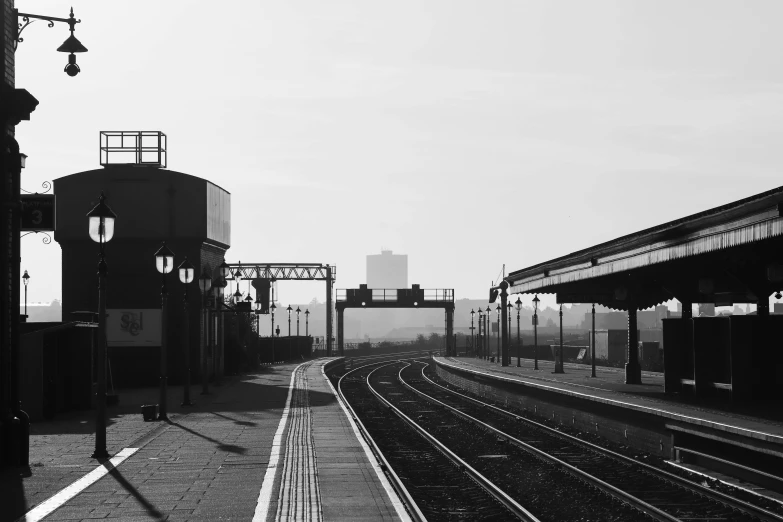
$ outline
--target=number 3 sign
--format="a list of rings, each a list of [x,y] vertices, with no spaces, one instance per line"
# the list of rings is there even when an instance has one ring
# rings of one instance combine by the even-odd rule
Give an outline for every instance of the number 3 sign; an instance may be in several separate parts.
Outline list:
[[[22,207],[21,214],[21,231],[55,231],[55,195],[51,194],[21,194]]]

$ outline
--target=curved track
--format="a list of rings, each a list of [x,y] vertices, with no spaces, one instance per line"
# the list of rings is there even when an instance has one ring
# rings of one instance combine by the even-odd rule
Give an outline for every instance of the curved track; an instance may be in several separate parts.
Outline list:
[[[383,375],[383,379],[390,378],[382,372],[392,366],[392,374],[396,373],[399,363],[381,363],[367,364],[349,371],[338,380],[337,387],[371,446],[379,454],[388,475],[404,502],[409,504],[408,508],[413,519],[434,521],[469,520],[506,520],[519,519],[533,522],[537,520],[448,450],[410,428],[415,423],[396,408],[381,398],[368,384],[371,375]]]
[[[594,484],[605,492],[618,495],[627,502],[645,510],[658,520],[693,520],[782,521],[783,517],[724,494],[701,486],[659,469],[607,450],[439,385],[427,377],[424,372],[425,365],[415,364],[399,371],[398,381],[412,392],[454,415],[492,432],[497,437],[503,438],[527,452],[548,460],[568,472]]]

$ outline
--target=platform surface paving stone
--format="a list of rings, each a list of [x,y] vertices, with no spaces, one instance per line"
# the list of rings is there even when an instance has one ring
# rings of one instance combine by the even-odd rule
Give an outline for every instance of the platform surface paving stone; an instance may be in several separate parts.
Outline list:
[[[44,520],[252,520],[269,461],[272,444],[286,401],[292,371],[297,364],[270,367],[229,383],[212,396],[194,396],[201,403],[189,413],[172,414],[168,423],[143,423],[140,414],[117,416],[109,429],[109,451],[112,455],[140,439],[140,449],[103,477],[49,515]],[[362,448],[329,385],[321,373],[321,362],[305,369],[310,408],[296,429],[301,431],[294,448],[283,448],[272,499],[290,497],[291,491],[301,491],[302,480],[311,473],[321,489],[320,520],[399,520],[392,502]],[[22,493],[15,498],[16,511],[0,514],[0,522],[14,520],[25,511],[96,468],[98,464],[89,457],[94,434],[86,427],[76,434],[47,433],[34,441],[38,445],[31,452],[47,471],[26,482],[18,482]],[[281,484],[281,468],[287,451],[301,452],[308,444],[314,457],[308,470],[295,470],[293,484]],[[288,520],[276,513],[273,505],[266,520]],[[281,494],[281,486],[293,488]]]

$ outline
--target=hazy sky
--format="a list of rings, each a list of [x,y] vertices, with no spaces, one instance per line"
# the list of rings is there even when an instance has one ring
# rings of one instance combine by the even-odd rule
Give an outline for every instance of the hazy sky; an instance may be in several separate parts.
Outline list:
[[[83,72],[73,79],[61,72],[68,58],[55,50],[68,35],[65,24],[32,23],[17,51],[17,84],[41,100],[30,121],[17,126],[17,139],[29,159],[22,187],[36,191],[42,181],[98,167],[99,130],[161,130],[169,136],[169,168],[209,179],[232,193],[232,242],[228,260],[332,263],[338,266],[337,288],[354,287],[365,281],[365,257],[385,247],[409,255],[409,281],[428,288],[455,287],[456,297],[483,297],[504,262],[509,272],[632,232],[782,185],[779,170],[783,153],[783,72],[781,64],[783,1],[642,1],[356,0],[207,1],[72,0],[79,23],[75,34],[90,51],[77,57]],[[60,248],[30,235],[22,240],[22,268],[31,270],[30,301],[60,298]],[[283,302],[324,300],[323,283],[280,284]],[[67,17],[69,3],[44,0],[16,0],[19,11]],[[268,221],[285,224],[270,231]]]

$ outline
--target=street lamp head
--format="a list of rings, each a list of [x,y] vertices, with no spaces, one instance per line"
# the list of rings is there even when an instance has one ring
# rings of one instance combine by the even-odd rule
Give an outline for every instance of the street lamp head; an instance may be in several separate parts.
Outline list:
[[[540,301],[537,296],[538,295],[535,295],[533,301],[535,310],[537,311],[538,305],[538,304]]]
[[[188,284],[192,282],[194,278],[194,268],[192,264],[187,260],[186,256],[184,260],[179,266],[178,271],[180,281],[184,284]]]
[[[470,313],[473,320],[473,316],[474,317],[476,312],[475,312],[472,308]]]
[[[211,277],[205,269],[199,279],[199,287],[201,291],[205,294],[211,289],[212,285],[212,281]]]
[[[491,312],[491,310],[489,306],[487,306],[486,310],[485,310],[487,314],[490,314]]]
[[[517,311],[520,311],[522,307],[522,302],[519,296],[518,297],[515,303],[515,304]]]
[[[287,311],[290,319],[291,312],[293,311],[293,310],[290,305],[287,307]]]
[[[173,270],[174,254],[166,245],[164,240],[160,249],[154,254],[156,262],[156,267],[159,273],[164,274],[168,274]]]
[[[496,308],[496,309],[498,313],[499,314],[501,310],[501,307],[499,303]]]
[[[99,243],[104,243],[108,242],[113,238],[115,221],[117,216],[105,203],[106,196],[101,192],[99,203],[86,215],[89,219],[89,235],[92,240]]]
[[[226,279],[230,277],[231,273],[229,266],[223,261],[219,267],[219,272],[220,276],[224,279]]]
[[[20,153],[19,156],[20,168],[24,169],[26,166],[26,160],[28,156],[26,154],[22,153]]]
[[[240,302],[242,294],[238,288],[237,288],[236,292],[233,295],[233,303],[236,304]]]
[[[245,299],[246,302],[251,303],[251,308],[254,301],[251,295],[249,293],[248,295]]]
[[[274,310],[275,312],[276,307],[273,301],[272,304],[271,303],[270,308],[272,315],[274,315]]]
[[[513,308],[513,306],[511,302],[509,302],[511,301],[507,302],[507,307],[509,311]]]
[[[305,314],[307,316],[309,316],[310,312],[309,313],[309,309],[306,309]]]
[[[299,317],[299,316],[301,312],[300,308],[298,306],[296,310],[297,317]]]
[[[29,282],[30,277],[27,270],[25,270],[23,275],[22,277],[24,285],[25,286],[27,286]]]
[[[83,53],[88,51],[86,47],[74,36],[75,24],[79,22],[74,17],[73,9],[71,8],[70,16],[68,20],[64,20],[69,24],[71,34],[57,50],[59,52],[69,53],[69,60],[64,70],[69,76],[74,77],[80,72],[80,68],[76,63],[76,58],[74,53]]]

